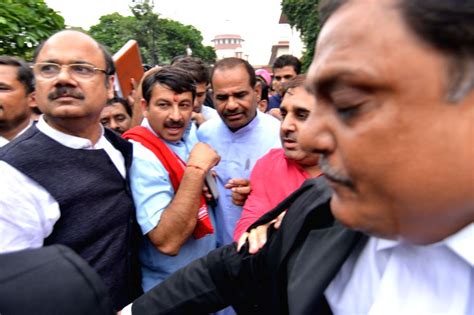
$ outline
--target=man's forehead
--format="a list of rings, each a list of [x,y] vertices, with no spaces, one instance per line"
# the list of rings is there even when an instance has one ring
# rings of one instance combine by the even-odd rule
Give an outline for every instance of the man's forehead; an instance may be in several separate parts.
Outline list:
[[[159,83],[155,83],[153,87],[152,92],[152,97],[159,99],[170,98],[171,98],[175,101],[186,99],[192,99],[192,92],[190,91],[178,92],[175,91],[170,87],[164,84]]]
[[[383,27],[388,25],[388,19],[393,23],[394,17],[396,17],[397,22],[401,22],[400,15],[400,7],[397,1],[393,0],[353,0],[341,5],[336,11],[335,10],[322,27],[317,40],[317,47],[323,45],[328,45],[335,41],[342,42],[348,37],[352,37],[357,36],[359,40],[369,39],[373,38],[376,33],[383,37],[387,36]],[[397,23],[400,28],[403,24]]]
[[[45,42],[43,47],[39,53],[36,61],[55,60],[62,60],[67,59],[67,62],[87,61],[90,59],[101,59],[105,64],[104,56],[97,42],[96,42],[91,38],[84,34],[77,32],[61,32],[53,36]]]
[[[3,79],[17,79],[18,69],[18,67],[10,65],[0,65],[0,81]]]
[[[289,65],[282,68],[276,68],[274,69],[275,75],[279,75],[282,76],[288,74],[296,74],[294,67],[290,65]]]
[[[376,76],[376,71],[380,69],[384,60],[390,59],[390,54],[394,54],[394,50],[397,46],[402,48],[407,44],[406,27],[402,21],[400,13],[393,1],[388,0],[370,1],[352,1],[342,6],[330,16],[322,28],[317,41],[315,57],[308,73],[308,82],[312,88],[315,82],[321,83],[333,75],[348,76],[355,75]],[[387,33],[392,35],[387,37]]]
[[[281,106],[282,107],[289,111],[306,110],[311,110],[314,105],[314,96],[308,93],[305,87],[301,85],[301,87],[292,88],[287,91],[283,100]]]
[[[238,78],[240,82],[245,82],[249,85],[249,75],[244,66],[242,65],[236,65],[238,66],[230,67],[224,67],[216,69],[213,74],[212,78],[213,86],[216,85],[216,81],[224,79],[227,79],[231,77],[235,80],[235,78]]]
[[[122,112],[126,112],[125,106],[121,103],[119,102],[115,102],[108,106],[106,106],[106,108],[110,108],[110,110],[115,112],[119,111]]]

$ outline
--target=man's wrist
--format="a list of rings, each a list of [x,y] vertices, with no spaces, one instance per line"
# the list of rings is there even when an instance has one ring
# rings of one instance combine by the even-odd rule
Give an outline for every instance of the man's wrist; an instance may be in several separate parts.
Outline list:
[[[191,168],[199,170],[203,172],[204,174],[208,172],[203,168],[199,166],[191,164],[187,164],[186,166],[187,168]]]

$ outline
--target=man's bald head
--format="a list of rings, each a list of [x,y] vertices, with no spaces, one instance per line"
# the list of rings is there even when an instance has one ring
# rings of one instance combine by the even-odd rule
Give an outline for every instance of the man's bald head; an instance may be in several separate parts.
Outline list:
[[[109,75],[115,75],[115,66],[112,57],[108,51],[105,47],[90,36],[82,32],[73,30],[61,30],[51,36],[40,44],[35,50],[33,57],[33,62],[36,62],[39,55],[41,51],[48,42],[60,41],[65,40],[70,40],[75,38],[78,39],[82,39],[86,41],[90,41],[96,45],[100,49],[104,56],[104,60],[106,65],[105,69],[107,73],[106,77]]]

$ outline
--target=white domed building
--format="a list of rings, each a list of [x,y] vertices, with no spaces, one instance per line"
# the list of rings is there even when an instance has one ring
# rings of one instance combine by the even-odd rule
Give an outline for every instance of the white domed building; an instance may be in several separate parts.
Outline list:
[[[234,34],[222,34],[220,35],[216,35],[212,41],[213,42],[217,57],[218,60],[229,57],[236,57],[244,59],[247,59],[243,49],[242,44],[244,41],[240,35]]]

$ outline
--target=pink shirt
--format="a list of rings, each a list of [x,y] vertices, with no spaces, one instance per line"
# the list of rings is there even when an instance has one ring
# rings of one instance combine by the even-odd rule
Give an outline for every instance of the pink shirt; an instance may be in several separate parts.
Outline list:
[[[267,212],[271,210],[294,191],[301,186],[304,181],[311,176],[296,163],[286,158],[284,152],[283,148],[269,150],[269,152],[257,161],[250,175],[250,181],[252,189],[244,205],[241,217],[237,223],[234,233],[234,240],[237,241],[250,225]]]

